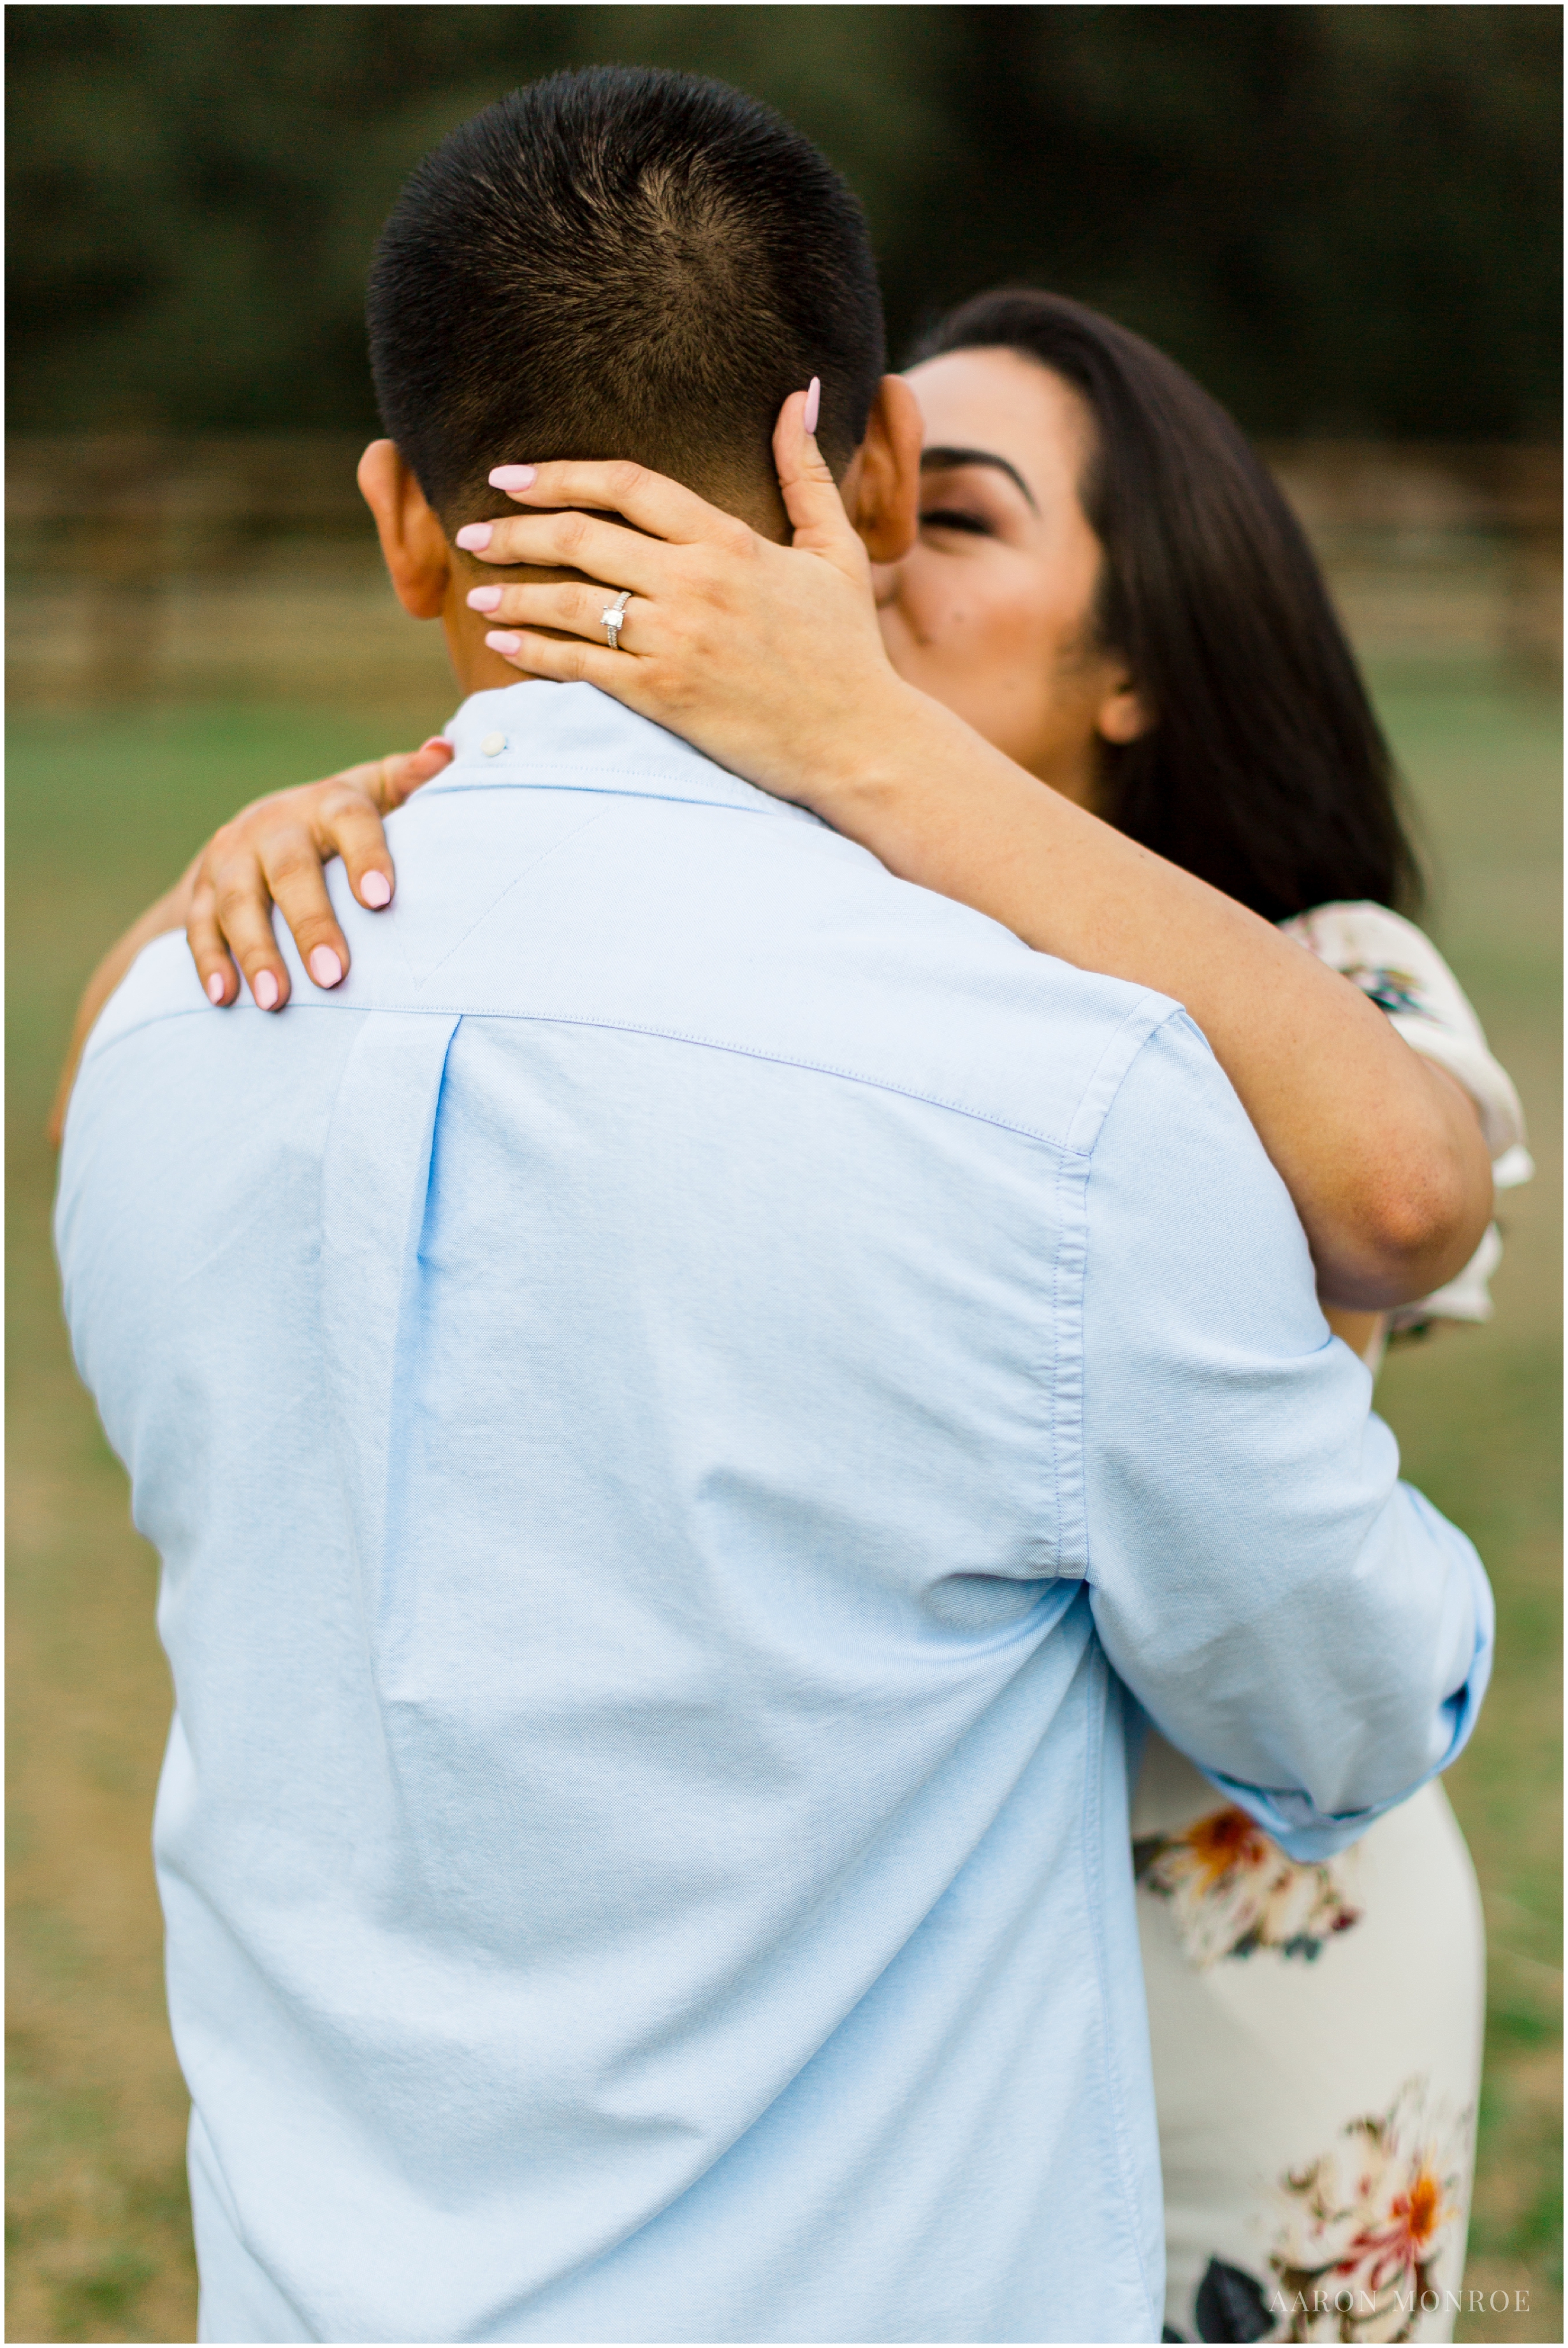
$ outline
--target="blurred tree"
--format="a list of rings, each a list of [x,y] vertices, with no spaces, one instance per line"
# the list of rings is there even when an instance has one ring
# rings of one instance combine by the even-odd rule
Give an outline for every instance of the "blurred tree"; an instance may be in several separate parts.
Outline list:
[[[564,65],[610,60],[668,64],[716,74],[770,99],[822,144],[864,194],[878,240],[896,345],[948,301],[1004,278],[1046,283],[1102,305],[1182,358],[1256,430],[1481,438],[1554,438],[1559,414],[1561,15],[1548,6],[21,6],[7,10],[11,425],[22,429],[367,427],[374,421],[359,307],[370,245],[405,172],[445,130],[503,89]]]

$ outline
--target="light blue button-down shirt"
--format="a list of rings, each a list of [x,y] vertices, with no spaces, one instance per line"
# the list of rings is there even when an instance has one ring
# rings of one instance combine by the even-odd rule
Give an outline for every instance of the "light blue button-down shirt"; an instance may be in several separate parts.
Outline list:
[[[194,2102],[190,2161],[208,2340],[1134,2341],[1159,2335],[1160,2188],[1127,1840],[1128,1687],[1169,1735],[1301,1857],[1331,1851],[1454,1756],[1475,1715],[1491,1652],[1489,1592],[1471,1545],[1404,1486],[1361,1365],[1327,1333],[1290,1203],[1201,1036],[1169,1001],[1034,954],[978,913],[894,880],[866,852],[581,685],[481,694],[455,720],[456,763],[395,819],[395,908],[366,916],[332,876],[354,966],[329,996],[299,968],[282,1016],[209,1009],[178,937],[149,948],[98,1023],[69,1114],[57,1231],[76,1349],[164,1564],[159,1617],[178,1698],[155,1828],[175,2035]]]

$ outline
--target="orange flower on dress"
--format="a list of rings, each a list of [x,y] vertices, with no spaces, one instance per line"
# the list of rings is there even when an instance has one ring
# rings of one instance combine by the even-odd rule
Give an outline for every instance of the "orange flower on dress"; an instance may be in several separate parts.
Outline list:
[[[1360,1917],[1348,1892],[1353,1853],[1330,1862],[1296,1863],[1241,1808],[1228,1805],[1199,1818],[1181,1833],[1153,1837],[1133,1845],[1137,1880],[1170,1901],[1175,1929],[1188,1959],[1202,1970],[1226,1957],[1245,1958],[1263,1948],[1312,1962],[1329,1937],[1352,1926]]]
[[[1212,1884],[1236,1868],[1255,1868],[1268,1864],[1278,1849],[1251,1818],[1239,1808],[1227,1807],[1198,1820],[1187,1832],[1185,1839],[1201,1871]]]
[[[1429,2107],[1426,2081],[1409,2080],[1386,2115],[1352,2121],[1341,2133],[1340,2146],[1283,2182],[1286,2209],[1270,2263],[1278,2281],[1268,2302],[1285,2320],[1289,2341],[1403,2342],[1410,2339],[1422,2312],[1422,2296],[1439,2291],[1438,2265],[1461,2243],[1470,2115],[1456,2121]]]

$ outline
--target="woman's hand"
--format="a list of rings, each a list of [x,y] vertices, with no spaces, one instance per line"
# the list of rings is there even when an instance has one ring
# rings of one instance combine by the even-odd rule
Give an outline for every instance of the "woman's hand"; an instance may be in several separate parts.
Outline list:
[[[353,893],[369,911],[382,910],[392,901],[395,878],[381,820],[451,761],[452,746],[437,736],[416,750],[355,766],[319,781],[285,789],[249,804],[217,832],[186,875],[184,924],[193,960],[210,1000],[221,1008],[239,998],[238,965],[259,1008],[275,1011],[289,1000],[289,978],[272,931],[272,907],[282,912],[314,983],[325,990],[340,983],[350,964],[349,948],[332,911],[323,868],[334,856],[342,857]]]
[[[323,987],[338,984],[350,964],[347,944],[332,913],[322,869],[333,855],[343,856],[354,895],[370,910],[391,903],[395,878],[381,820],[450,762],[452,748],[437,736],[413,753],[394,755],[254,801],[219,831],[180,878],[117,942],[93,973],[79,1004],[47,1128],[50,1142],[59,1147],[77,1066],[97,1017],[141,951],[158,936],[183,928],[209,998],[221,1007],[238,996],[237,957],[259,1007],[276,1010],[288,999],[289,982],[272,926],[271,907],[282,910],[313,977]]]
[[[887,660],[877,622],[867,550],[846,512],[831,472],[804,427],[807,394],[787,400],[774,433],[774,462],[794,541],[781,547],[675,482],[629,462],[572,462],[497,467],[489,479],[531,511],[460,530],[456,543],[485,562],[577,569],[589,581],[481,586],[468,592],[468,604],[495,623],[485,642],[525,675],[590,683],[641,714],[677,732],[722,765],[777,795],[828,812],[885,741],[892,713],[915,701],[934,717],[936,707],[901,682]],[[630,590],[617,648],[610,646],[601,615],[610,596]]]

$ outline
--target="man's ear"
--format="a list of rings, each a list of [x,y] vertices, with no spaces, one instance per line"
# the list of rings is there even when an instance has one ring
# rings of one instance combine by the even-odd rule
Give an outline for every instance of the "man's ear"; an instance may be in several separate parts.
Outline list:
[[[856,459],[852,520],[874,562],[889,563],[901,560],[914,542],[917,527],[923,422],[916,396],[902,376],[884,376],[870,414],[866,438]]]
[[[367,446],[357,469],[358,487],[374,516],[383,554],[394,588],[405,611],[417,619],[434,619],[443,616],[451,569],[450,551],[441,522],[426,501],[415,478],[393,440],[378,439]]]

